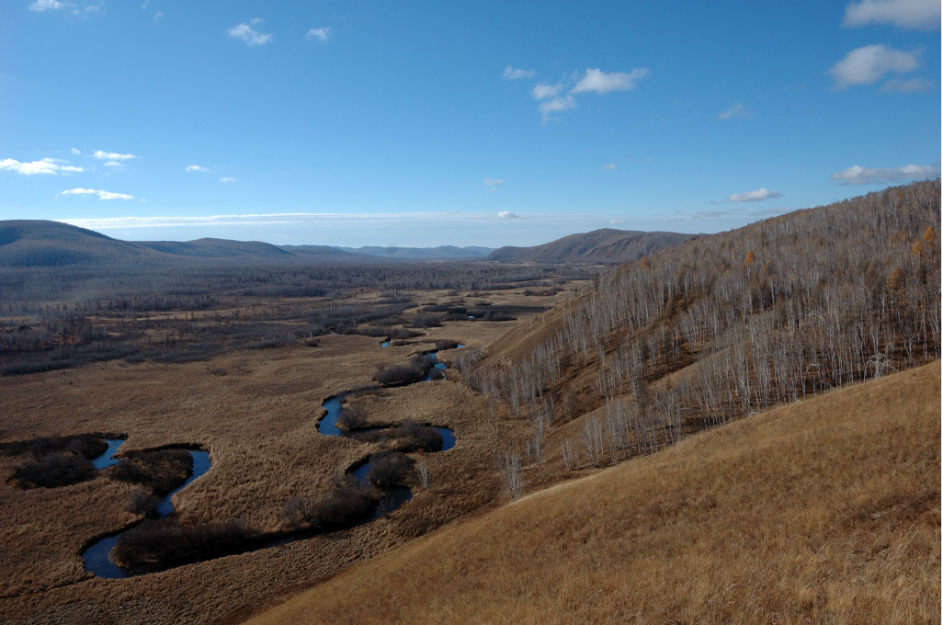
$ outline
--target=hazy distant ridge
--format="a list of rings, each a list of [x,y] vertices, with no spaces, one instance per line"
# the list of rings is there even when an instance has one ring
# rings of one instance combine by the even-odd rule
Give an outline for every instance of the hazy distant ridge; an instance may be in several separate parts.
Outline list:
[[[612,229],[600,229],[588,233],[571,235],[542,245],[527,247],[518,247],[508,246],[500,248],[488,256],[487,260],[508,262],[519,261],[542,262],[571,262],[618,263],[634,261],[657,250],[675,245],[700,236],[680,233],[627,231]]]
[[[497,250],[478,246],[442,246],[425,248],[368,246],[357,248],[342,248],[319,245],[292,245],[278,246],[262,242],[204,238],[188,242],[158,241],[131,242],[118,240],[93,231],[54,221],[17,220],[0,222],[0,266],[13,267],[73,266],[78,265],[123,265],[178,266],[196,263],[280,263],[408,261],[463,260],[618,263],[633,260],[659,249],[690,239],[696,235],[635,232],[605,229],[583,234],[576,234],[542,245],[530,247],[504,247]]]

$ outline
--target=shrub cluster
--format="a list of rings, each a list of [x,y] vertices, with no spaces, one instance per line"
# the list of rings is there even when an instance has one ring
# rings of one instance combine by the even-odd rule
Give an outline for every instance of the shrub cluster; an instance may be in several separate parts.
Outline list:
[[[107,450],[107,444],[101,436],[88,434],[72,437],[41,437],[26,441],[8,443],[0,447],[0,453],[7,455],[17,455],[29,453],[33,462],[16,468],[9,483],[16,488],[26,489],[43,487],[50,488],[65,486],[93,479],[97,476],[98,472],[89,460],[98,457]]]
[[[366,414],[359,408],[344,407],[341,411],[336,423],[337,428],[348,432],[353,431],[366,429],[370,425]]]
[[[68,452],[56,452],[48,455],[38,461],[28,465],[17,468],[11,479],[12,485],[20,489],[41,488],[56,488],[94,479],[98,473],[93,464],[81,455]]]
[[[114,559],[123,569],[138,569],[157,566],[163,567],[219,557],[242,551],[259,534],[240,521],[193,526],[180,525],[174,522],[148,520],[122,534],[118,539],[113,552]]]
[[[405,365],[397,364],[383,369],[376,374],[375,378],[377,382],[384,386],[402,386],[420,381],[429,371],[433,367],[433,363],[431,359],[425,356],[415,356],[410,360],[409,364]]]
[[[193,474],[193,459],[188,451],[181,449],[165,449],[160,450],[132,452],[115,464],[107,469],[107,475],[113,479],[140,484],[150,490],[154,495],[162,497],[181,485]]]
[[[402,453],[391,451],[383,451],[372,455],[370,459],[371,466],[366,475],[366,480],[380,488],[386,488],[400,486],[408,486],[415,482],[415,473],[412,460]]]
[[[371,487],[360,484],[354,476],[346,475],[334,483],[329,491],[318,499],[306,498],[296,498],[287,503],[285,509],[285,520],[289,531],[302,530],[311,530],[325,532],[350,527],[372,515],[379,501],[378,493]]]
[[[394,450],[402,452],[412,452],[421,450],[428,452],[440,451],[443,446],[442,434],[432,427],[418,424],[408,419],[400,426],[385,428],[370,432],[361,432],[354,435],[355,440],[370,443],[382,443],[394,441]]]

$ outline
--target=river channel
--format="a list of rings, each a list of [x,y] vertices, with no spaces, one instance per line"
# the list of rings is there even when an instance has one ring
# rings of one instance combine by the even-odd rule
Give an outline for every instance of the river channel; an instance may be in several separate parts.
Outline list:
[[[83,552],[85,570],[105,579],[123,579],[136,574],[118,567],[110,558],[110,553],[124,531],[99,539]],[[183,485],[172,491],[162,500],[158,510],[158,519],[165,518],[173,512],[172,497],[208,471],[210,467],[209,453],[205,451],[190,451],[193,461],[193,472]],[[335,425],[343,408],[343,400],[355,392],[349,391],[328,399],[321,404],[326,413],[317,424],[321,434],[328,436],[347,436]],[[371,520],[382,517],[412,499],[413,493],[408,487],[386,488]],[[102,455],[92,461],[95,467],[101,470],[120,461],[115,456],[124,439],[107,439],[108,448]],[[246,546],[244,552],[281,545],[309,537],[308,533],[276,536],[262,542]],[[432,353],[428,356],[435,361],[433,368],[419,382],[426,382],[437,379],[435,371],[443,378],[446,365],[437,359],[437,353]],[[454,447],[456,440],[454,432],[449,428],[434,427],[442,436],[442,452]],[[362,483],[366,483],[366,475],[373,464],[368,460],[348,471]],[[372,428],[367,431],[378,431],[386,428]]]

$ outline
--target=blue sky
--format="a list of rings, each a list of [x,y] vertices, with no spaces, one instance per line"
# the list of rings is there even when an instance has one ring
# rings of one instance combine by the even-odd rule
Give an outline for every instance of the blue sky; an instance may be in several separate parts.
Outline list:
[[[0,5],[0,219],[56,219],[129,240],[187,240],[208,236],[291,244],[432,246],[534,244],[599,227],[714,233],[794,209],[813,207],[911,180],[938,176],[940,159],[939,0],[863,0],[851,2],[608,2],[323,2],[139,0],[4,0]]]

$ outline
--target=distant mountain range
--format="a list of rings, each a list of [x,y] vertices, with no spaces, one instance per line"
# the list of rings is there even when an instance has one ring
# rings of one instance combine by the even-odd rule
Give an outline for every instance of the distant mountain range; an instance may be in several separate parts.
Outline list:
[[[208,238],[185,242],[160,241],[146,242],[121,241],[93,231],[54,221],[16,220],[0,222],[0,267],[28,266],[132,265],[249,264],[332,262],[364,263],[377,261],[486,260],[506,262],[571,262],[616,263],[634,260],[652,251],[690,239],[695,235],[634,232],[606,229],[566,237],[540,246],[499,248],[442,246],[429,248],[370,247],[346,248],[312,245],[294,245],[278,246],[256,241],[248,242]]]

